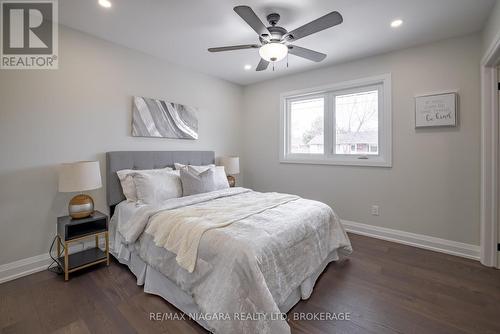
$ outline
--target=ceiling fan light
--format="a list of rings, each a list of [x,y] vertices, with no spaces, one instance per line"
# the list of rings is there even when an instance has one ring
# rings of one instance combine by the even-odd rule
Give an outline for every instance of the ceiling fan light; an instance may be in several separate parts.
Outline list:
[[[269,62],[276,62],[281,60],[285,58],[288,53],[288,47],[285,45],[280,43],[273,42],[262,45],[259,50],[259,55],[264,59]]]

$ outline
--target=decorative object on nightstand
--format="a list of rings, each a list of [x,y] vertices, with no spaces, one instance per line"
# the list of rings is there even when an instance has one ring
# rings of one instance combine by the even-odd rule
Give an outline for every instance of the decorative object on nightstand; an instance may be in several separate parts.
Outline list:
[[[225,169],[230,187],[234,187],[236,183],[235,177],[232,175],[235,175],[239,174],[239,157],[223,157],[220,159],[220,163]]]
[[[109,247],[108,224],[108,216],[96,210],[91,217],[76,220],[68,216],[58,217],[57,228],[57,261],[64,273],[64,278],[66,282],[69,278],[69,273],[100,263],[105,263],[109,266]],[[69,247],[71,243],[78,242],[82,242],[85,238],[95,237],[95,247],[89,248],[75,253],[69,254]],[[104,235],[105,241],[105,247],[104,251],[99,248],[99,237]],[[62,244],[63,250],[60,249]]]
[[[101,177],[99,163],[98,161],[81,161],[79,162],[62,164],[59,173],[59,192],[80,192],[97,189],[102,187]],[[94,203],[91,196],[84,194],[80,194],[73,197],[69,203],[68,207],[69,215],[74,219],[80,219],[88,217],[92,215],[94,211]]]

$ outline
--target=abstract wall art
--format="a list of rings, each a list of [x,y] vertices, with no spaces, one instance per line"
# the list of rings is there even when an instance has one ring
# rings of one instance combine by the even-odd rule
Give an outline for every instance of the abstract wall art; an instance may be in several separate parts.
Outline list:
[[[139,137],[155,137],[166,138],[189,139],[198,139],[198,125],[197,112],[196,108],[191,107],[184,105],[151,98],[139,97],[134,97],[132,121],[132,136]]]

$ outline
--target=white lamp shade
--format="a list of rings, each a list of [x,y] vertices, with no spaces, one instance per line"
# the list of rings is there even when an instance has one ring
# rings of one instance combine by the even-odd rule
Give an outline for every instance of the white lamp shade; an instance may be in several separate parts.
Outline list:
[[[224,167],[226,174],[230,175],[234,175],[239,174],[239,157],[222,157],[220,160],[220,164]]]
[[[288,53],[288,47],[285,45],[280,43],[274,42],[269,43],[265,44],[259,48],[259,55],[264,59],[269,62],[276,62],[281,60],[285,58]]]
[[[99,163],[98,161],[82,161],[80,162],[61,164],[59,172],[59,192],[81,192],[101,188],[102,184]]]

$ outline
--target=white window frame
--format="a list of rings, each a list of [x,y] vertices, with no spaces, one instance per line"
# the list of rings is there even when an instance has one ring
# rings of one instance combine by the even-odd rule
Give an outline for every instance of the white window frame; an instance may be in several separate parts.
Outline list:
[[[392,118],[391,73],[377,76],[344,82],[313,88],[288,92],[281,94],[280,99],[280,143],[279,158],[281,163],[322,164],[333,165],[388,167],[392,167]],[[335,106],[334,102],[335,96],[347,94],[358,91],[363,88],[371,88],[379,90],[379,110],[378,119],[379,123],[378,132],[379,140],[378,145],[379,155],[344,155],[335,153]],[[325,112],[324,117],[324,154],[295,154],[290,152],[290,102],[306,98],[316,98],[324,97]]]

